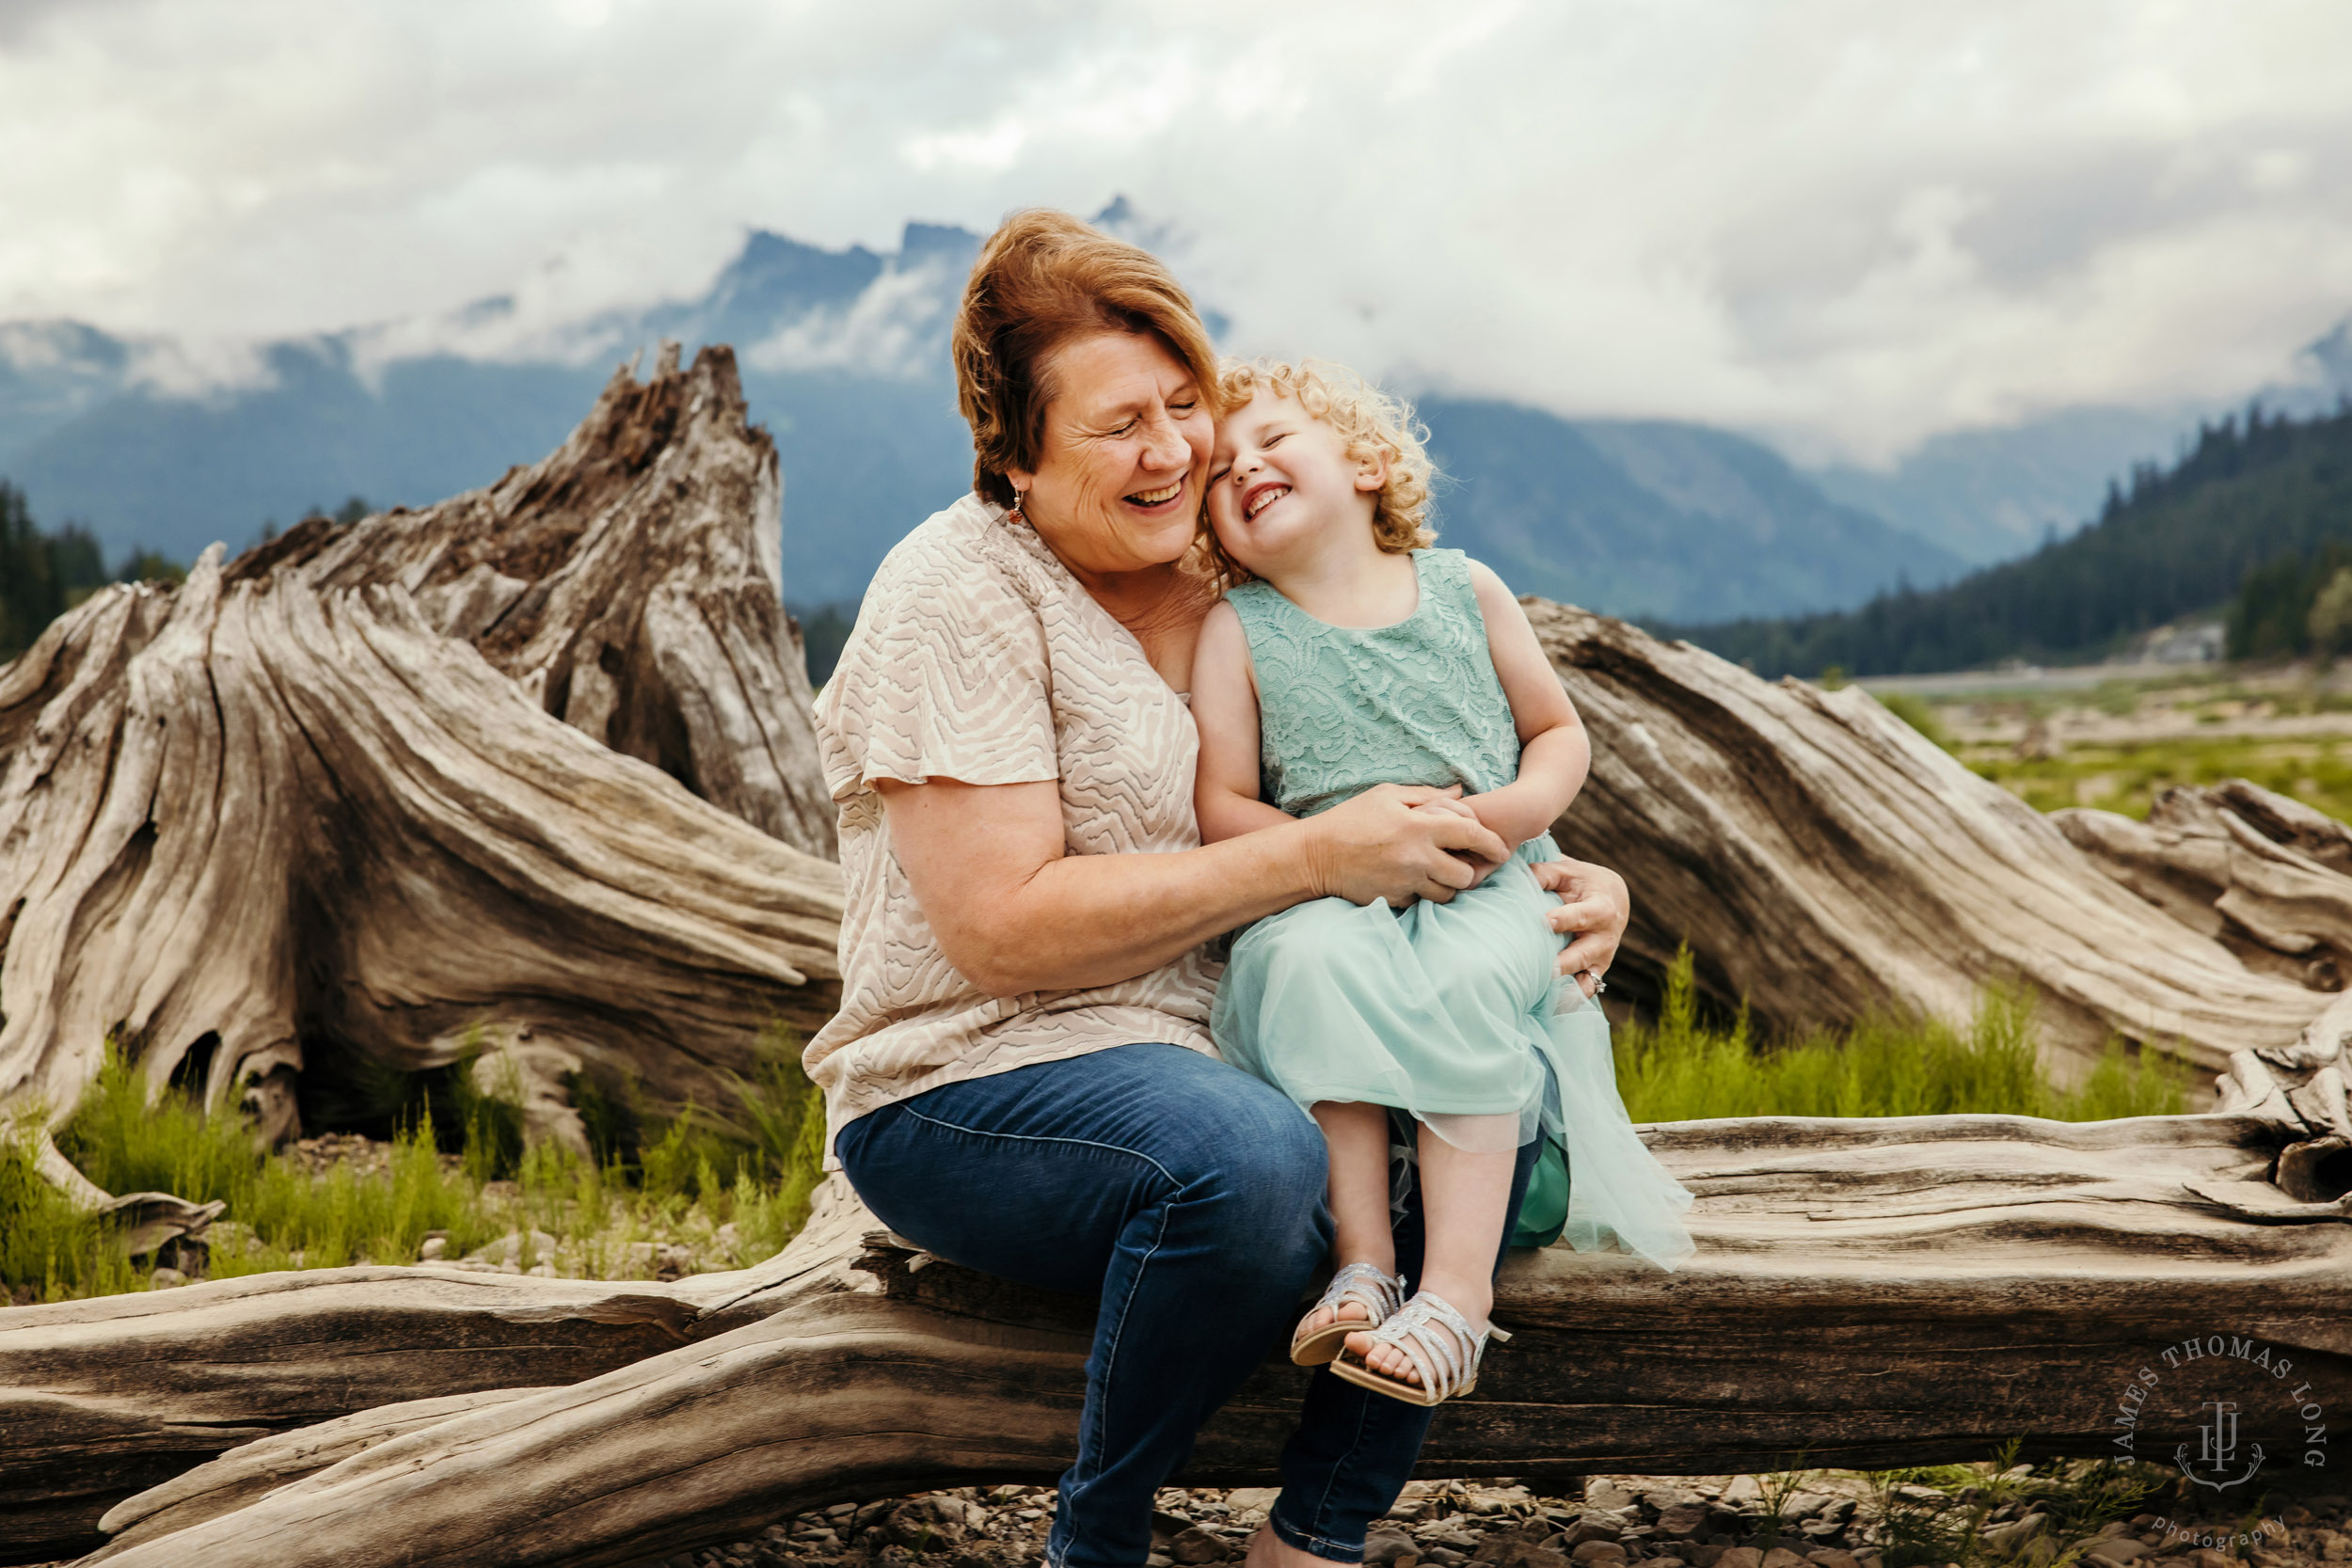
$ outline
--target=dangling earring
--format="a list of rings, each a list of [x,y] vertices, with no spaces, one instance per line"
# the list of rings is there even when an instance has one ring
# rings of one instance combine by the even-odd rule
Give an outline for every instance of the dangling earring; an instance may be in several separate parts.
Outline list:
[[[1013,489],[1013,504],[1004,519],[1008,524],[1018,524],[1025,521],[1023,510],[1025,497],[1023,492],[1018,489]]]

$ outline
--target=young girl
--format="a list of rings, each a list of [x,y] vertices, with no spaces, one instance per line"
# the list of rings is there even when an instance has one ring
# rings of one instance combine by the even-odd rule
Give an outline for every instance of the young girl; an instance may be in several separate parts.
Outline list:
[[[1606,1021],[1574,978],[1554,978],[1554,955],[1565,943],[1543,920],[1553,903],[1526,867],[1559,853],[1546,831],[1572,801],[1590,763],[1584,730],[1518,603],[1495,574],[1455,550],[1434,548],[1423,522],[1431,469],[1404,406],[1335,367],[1259,362],[1228,370],[1203,519],[1232,586],[1202,626],[1191,688],[1200,744],[1196,803],[1203,841],[1213,842],[1333,805],[1380,782],[1460,787],[1457,799],[1419,808],[1470,813],[1517,850],[1451,902],[1361,906],[1325,897],[1257,922],[1238,933],[1213,1007],[1212,1032],[1223,1056],[1279,1087],[1312,1113],[1328,1141],[1337,1273],[1293,1338],[1293,1359],[1415,1403],[1432,1404],[1473,1387],[1490,1326],[1491,1282],[1519,1146],[1548,1132],[1566,1148],[1572,1178],[1567,1240],[1589,1251],[1609,1236],[1670,1269],[1693,1250],[1679,1215],[1692,1200],[1636,1137],[1616,1090]],[[1390,1222],[1390,1108],[1415,1118],[1427,1243],[1420,1290],[1403,1306]]]

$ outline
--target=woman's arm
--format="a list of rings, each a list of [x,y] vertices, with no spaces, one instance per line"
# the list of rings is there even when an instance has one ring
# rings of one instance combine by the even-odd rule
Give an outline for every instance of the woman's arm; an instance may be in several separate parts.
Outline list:
[[[1512,712],[1522,751],[1518,778],[1502,788],[1464,798],[1482,821],[1513,847],[1543,833],[1566,811],[1588,773],[1591,754],[1588,735],[1518,601],[1495,573],[1473,560],[1469,565],[1476,599],[1485,621],[1491,657]]]
[[[1151,971],[1225,931],[1309,898],[1335,895],[1359,904],[1422,897],[1442,902],[1478,879],[1477,868],[1450,851],[1492,858],[1507,853],[1493,833],[1459,811],[1415,809],[1445,798],[1438,789],[1382,784],[1326,812],[1195,849],[1169,853],[1066,854],[1059,784],[1053,781],[986,786],[936,778],[918,784],[879,779],[891,847],[947,959],[972,983],[994,996],[1111,984]]]
[[[1214,844],[1260,829],[1297,820],[1261,798],[1259,707],[1246,633],[1232,604],[1220,599],[1209,611],[1200,630],[1190,678],[1190,708],[1200,738],[1194,803],[1203,843]]]

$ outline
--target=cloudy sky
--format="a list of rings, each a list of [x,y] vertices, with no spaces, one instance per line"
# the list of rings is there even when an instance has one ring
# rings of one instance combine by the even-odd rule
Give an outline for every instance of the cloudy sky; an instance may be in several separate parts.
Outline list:
[[[1815,455],[1883,460],[1934,431],[2001,423],[2060,405],[2223,397],[2293,373],[2295,351],[2352,312],[2352,7],[2340,0],[1449,0],[1428,5],[1272,0],[1100,4],[744,0],[0,0],[0,320],[66,314],[113,328],[220,341],[391,321],[511,292],[546,319],[699,291],[755,225],[817,243],[890,247],[910,217],[984,229],[1012,206],[1045,203],[1089,213],[1121,192],[1158,223],[1189,282],[1233,319],[1239,346],[1325,352],[1406,382],[1523,398],[1566,412],[1676,415],[1765,430]]]

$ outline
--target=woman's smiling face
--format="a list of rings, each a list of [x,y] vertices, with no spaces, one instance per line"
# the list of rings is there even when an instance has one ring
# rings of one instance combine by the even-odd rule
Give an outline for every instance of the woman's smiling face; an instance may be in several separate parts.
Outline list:
[[[1219,543],[1233,561],[1258,576],[1278,575],[1283,566],[1333,543],[1368,545],[1376,495],[1386,477],[1383,464],[1350,457],[1342,434],[1292,399],[1261,389],[1243,406],[1231,410],[1218,423],[1208,477],[1207,515]],[[1363,530],[1363,540],[1335,540],[1335,532],[1353,525]]]
[[[1045,408],[1040,464],[1036,472],[1010,471],[1007,477],[1023,494],[1023,512],[1056,554],[1080,574],[1109,575],[1165,565],[1182,558],[1194,541],[1200,493],[1216,432],[1204,391],[1180,359],[1153,334],[1104,331],[1071,341],[1051,354],[1043,372],[1053,393]]]

